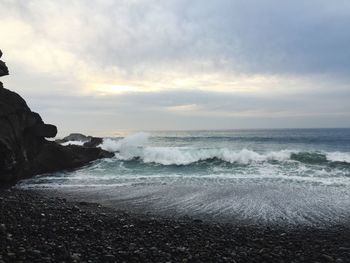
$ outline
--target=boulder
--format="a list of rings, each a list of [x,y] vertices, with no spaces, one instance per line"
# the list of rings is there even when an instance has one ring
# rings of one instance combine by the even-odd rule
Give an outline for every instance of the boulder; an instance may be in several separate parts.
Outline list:
[[[86,147],[96,147],[100,145],[101,143],[102,145],[103,140],[102,138],[96,137],[89,137],[89,141],[85,142],[83,146]]]

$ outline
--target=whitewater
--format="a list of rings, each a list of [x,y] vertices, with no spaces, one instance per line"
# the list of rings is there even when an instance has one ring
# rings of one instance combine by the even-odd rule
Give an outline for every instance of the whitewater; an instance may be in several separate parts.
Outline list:
[[[222,131],[188,131],[146,132],[132,133],[125,137],[114,137],[104,138],[101,148],[115,153],[115,157],[97,161],[88,166],[78,170],[42,175],[22,181],[18,187],[57,193],[77,199],[98,202],[117,208],[128,209],[132,211],[178,217],[187,215],[210,220],[240,221],[245,223],[326,225],[340,223],[350,217],[350,129],[313,129],[305,130],[291,129],[289,130],[244,130]],[[81,144],[81,142],[68,142],[67,144]]]

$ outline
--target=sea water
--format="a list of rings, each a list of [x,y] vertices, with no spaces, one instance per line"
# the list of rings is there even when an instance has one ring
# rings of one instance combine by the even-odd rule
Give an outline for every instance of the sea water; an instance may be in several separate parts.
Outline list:
[[[350,129],[285,129],[283,130],[236,130],[214,131],[171,131],[134,133],[124,137],[103,138],[102,148],[115,153],[113,158],[99,160],[79,170],[42,175],[21,182],[18,187],[58,192],[65,195],[76,196],[89,201],[96,201],[112,206],[139,212],[145,212],[169,216],[182,216],[187,215],[202,218],[255,223],[302,224],[335,224],[348,220],[350,215]]]

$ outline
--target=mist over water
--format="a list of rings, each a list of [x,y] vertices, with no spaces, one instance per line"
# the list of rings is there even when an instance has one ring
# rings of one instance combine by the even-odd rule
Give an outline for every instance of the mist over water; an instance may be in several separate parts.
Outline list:
[[[115,157],[98,161],[85,168],[71,172],[57,173],[36,177],[22,182],[19,187],[41,189],[46,191],[51,190],[91,201],[96,201],[116,207],[171,216],[181,216],[186,215],[217,220],[286,224],[336,224],[348,219],[350,215],[350,129],[312,129],[308,130],[259,130],[164,132],[138,133],[122,138],[105,138],[101,148],[115,152]]]

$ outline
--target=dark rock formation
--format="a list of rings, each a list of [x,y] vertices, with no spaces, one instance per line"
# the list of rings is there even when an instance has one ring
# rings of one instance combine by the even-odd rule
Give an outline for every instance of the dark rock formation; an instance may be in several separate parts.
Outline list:
[[[23,98],[16,93],[6,89],[0,84],[0,182],[12,182],[22,178],[37,174],[75,168],[79,167],[99,158],[112,157],[113,154],[98,148],[91,148],[76,146],[63,146],[51,141],[46,140],[45,138],[55,137],[57,133],[57,128],[53,125],[44,123],[39,114],[31,111]],[[0,60],[0,73],[8,72],[6,65]]]
[[[90,137],[90,140],[83,144],[85,145],[82,146],[87,147],[96,147],[102,143],[103,141],[103,139],[98,137]]]
[[[32,134],[38,137],[42,137],[51,138],[55,137],[57,133],[57,129],[56,126],[49,124],[38,124],[33,127],[32,128],[30,131]]]
[[[55,142],[46,141],[44,145],[41,150],[31,164],[32,174],[38,174],[50,172],[59,171],[65,169],[72,169],[83,166],[92,161],[97,159],[113,157],[115,155],[99,148],[90,148],[74,145],[64,146],[60,145]]]
[[[61,139],[56,140],[56,142],[61,144],[64,143],[71,141],[76,141],[85,143],[82,145],[85,147],[96,147],[100,145],[103,141],[103,139],[99,137],[88,136],[78,133],[73,133]]]
[[[9,75],[9,72],[7,67],[5,63],[6,62],[4,62],[0,60],[0,77],[7,75]],[[0,89],[3,88],[3,84],[0,80]],[[0,59],[2,56],[2,52],[0,49]],[[0,150],[1,152],[1,148]]]
[[[8,69],[5,63],[6,62],[4,62],[0,60],[0,77],[3,76],[8,75],[9,73]],[[2,52],[0,49],[0,59],[2,56]],[[1,87],[1,83],[0,85]]]
[[[83,141],[81,142],[89,141],[89,137],[83,134],[77,133],[71,133],[71,134],[65,137],[61,140],[62,142],[75,141]]]

